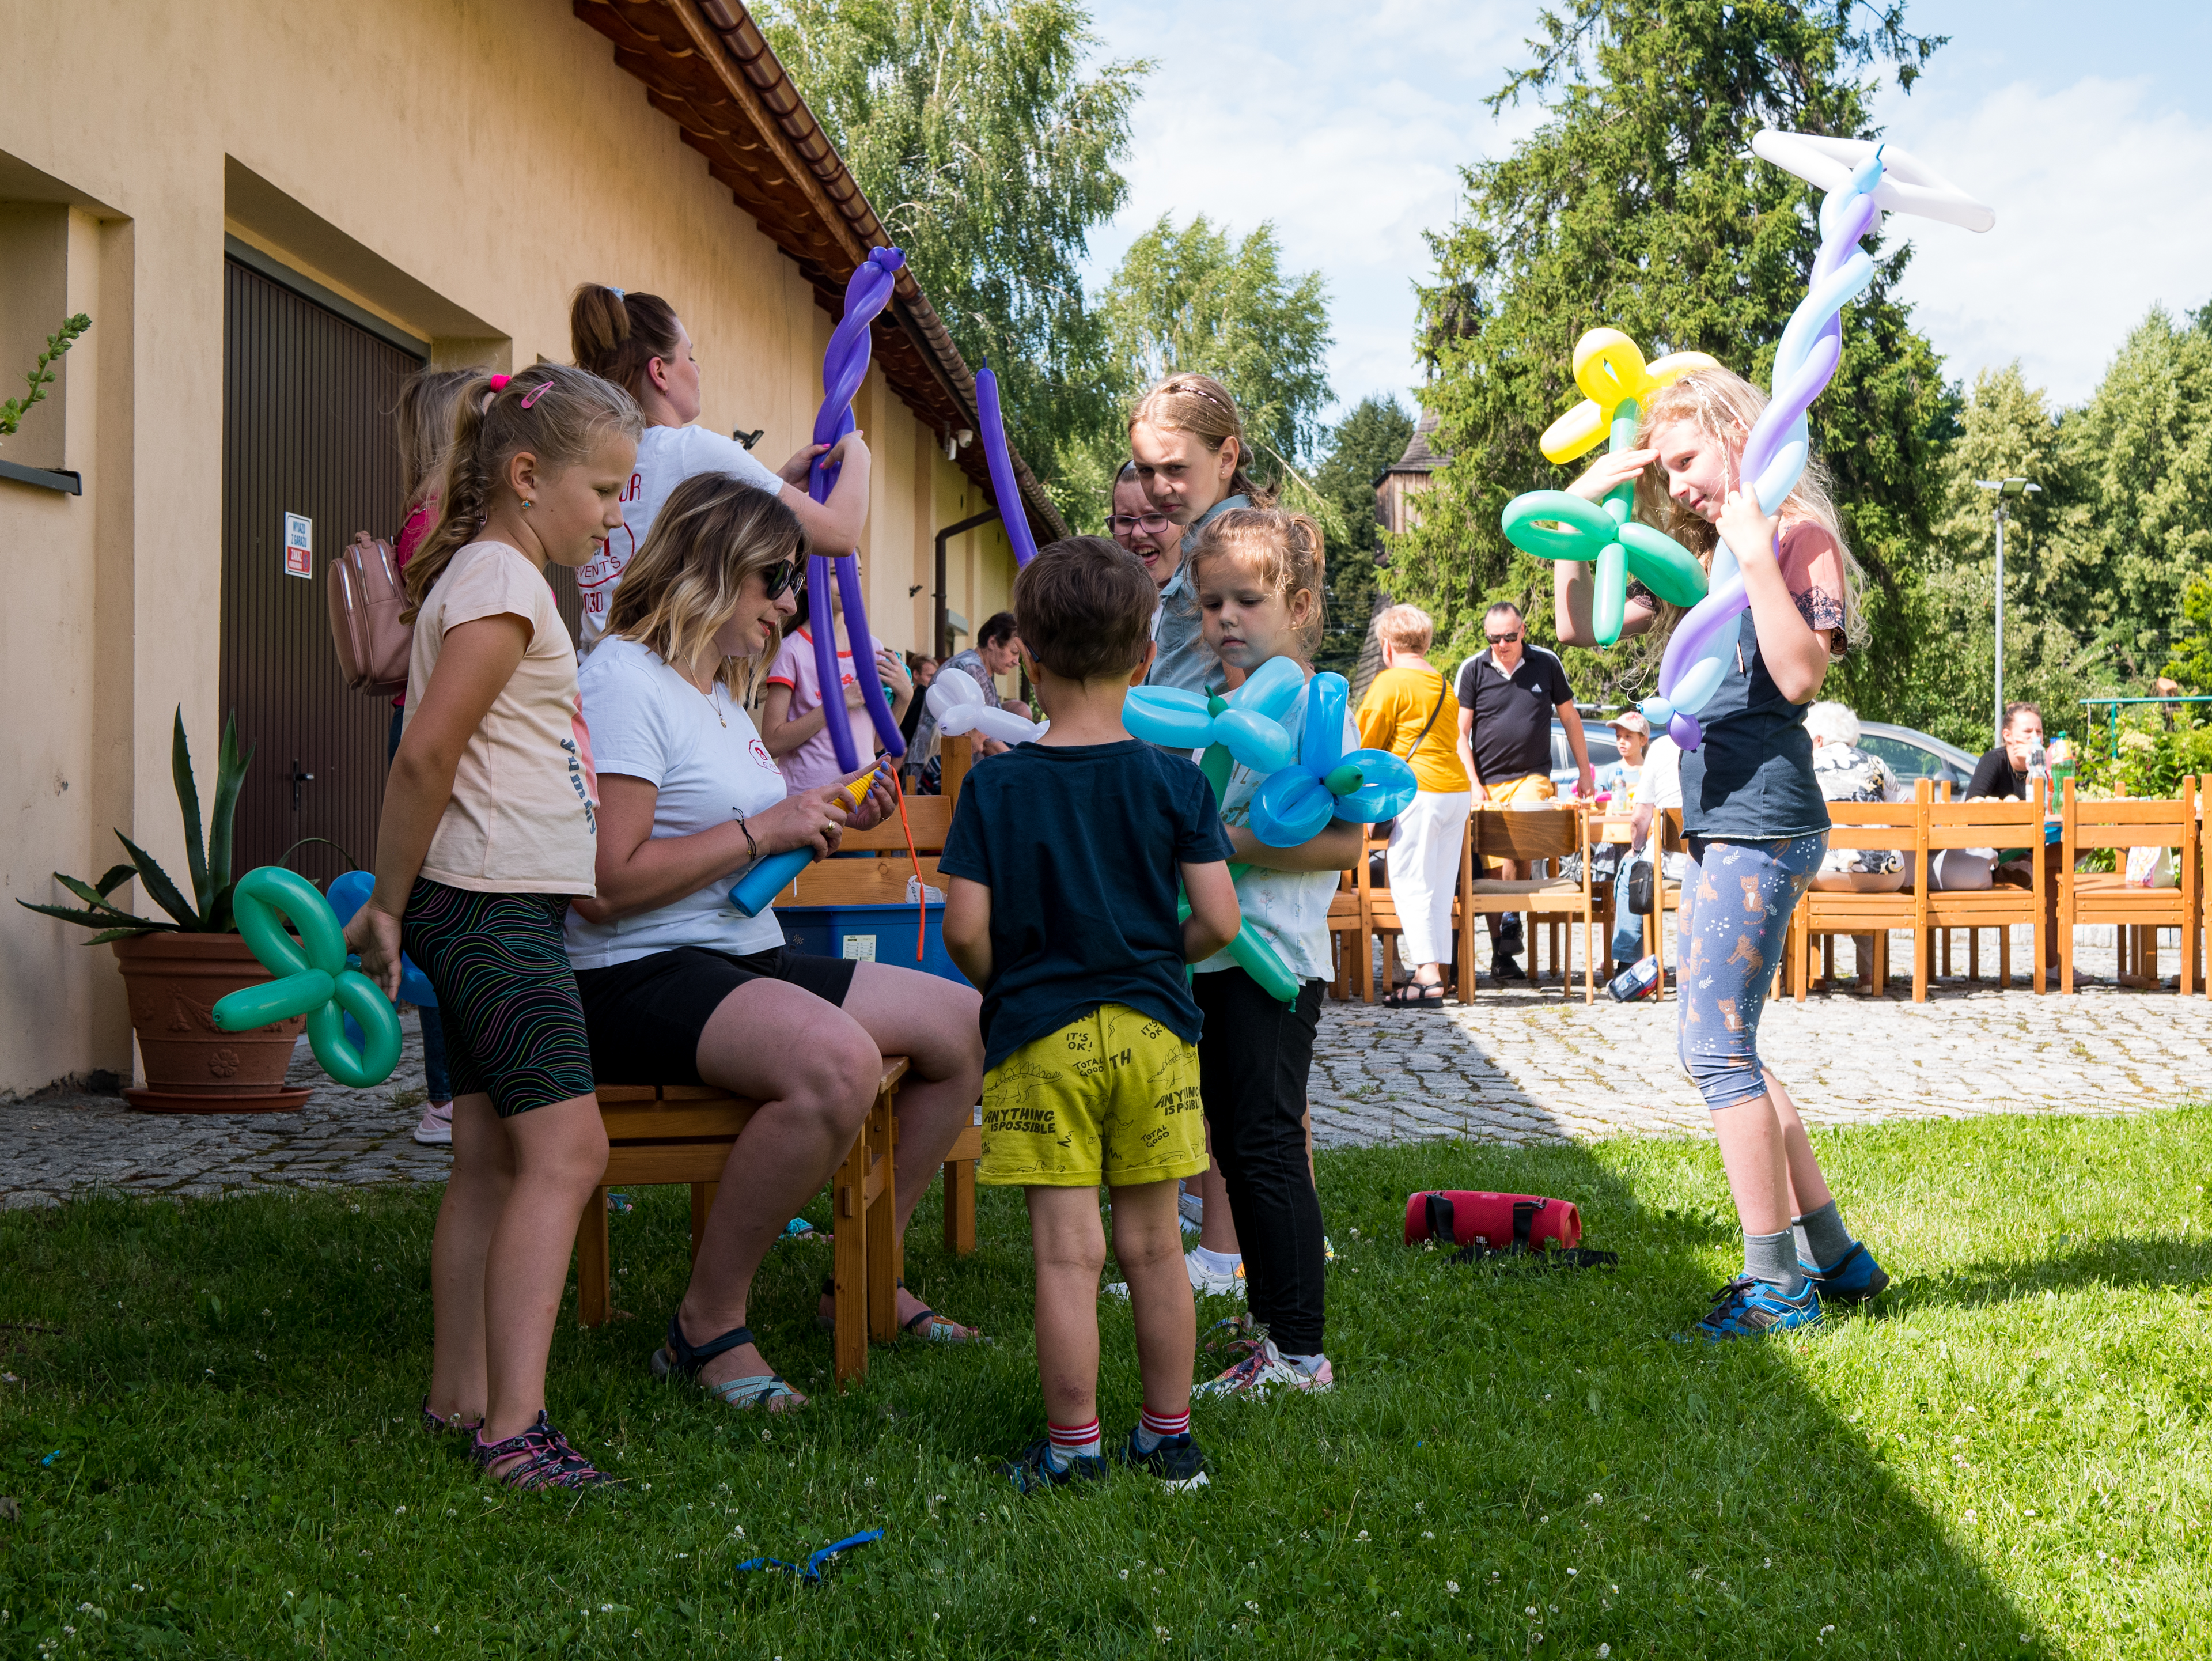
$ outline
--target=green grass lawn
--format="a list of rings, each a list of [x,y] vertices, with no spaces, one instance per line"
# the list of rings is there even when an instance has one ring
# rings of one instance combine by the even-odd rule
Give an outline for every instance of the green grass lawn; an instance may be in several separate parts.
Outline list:
[[[924,1655],[2168,1656],[2212,1652],[2212,1552],[2207,1552],[2212,1109],[2118,1122],[1996,1119],[1833,1134],[1819,1139],[1847,1213],[1898,1280],[1875,1311],[1802,1337],[1711,1349],[1673,1342],[1736,1263],[1736,1234],[1711,1145],[1644,1140],[1522,1152],[1454,1143],[1323,1155],[1321,1185],[1340,1260],[1330,1274],[1333,1396],[1200,1405],[1194,1427],[1215,1466],[1209,1491],[1172,1498],[1125,1474],[1099,1488],[1019,1499],[989,1466],[1042,1424],[1026,1328],[1030,1286],[1018,1196],[985,1191],[972,1258],[942,1256],[933,1196],[912,1231],[908,1276],[938,1305],[997,1335],[990,1349],[878,1348],[865,1387],[837,1397],[811,1306],[827,1246],[779,1247],[755,1303],[770,1355],[817,1398],[796,1420],[738,1415],[651,1380],[644,1363],[682,1284],[687,1209],[680,1190],[651,1191],[613,1225],[617,1301],[638,1318],[557,1337],[550,1388],[556,1422],[630,1483],[617,1497],[495,1492],[416,1427],[430,1343],[426,1264],[435,1190],[266,1195],[182,1206],[94,1196],[58,1210],[0,1215],[0,1309],[9,1378],[0,1390],[0,1487],[21,1512],[0,1526],[0,1654],[921,1656]],[[1424,1185],[1523,1189],[1573,1198],[1617,1272],[1464,1268],[1398,1243],[1405,1194]],[[887,1531],[812,1587],[731,1569],[761,1551],[786,1558],[867,1526]],[[1127,1311],[1105,1305],[1104,1422],[1122,1435],[1138,1407]]]

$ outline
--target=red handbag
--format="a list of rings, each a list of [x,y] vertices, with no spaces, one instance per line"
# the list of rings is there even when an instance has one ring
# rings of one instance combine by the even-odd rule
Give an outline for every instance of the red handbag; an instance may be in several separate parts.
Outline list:
[[[1405,1240],[1409,1245],[1430,1239],[1461,1246],[1478,1244],[1491,1251],[1543,1252],[1549,1242],[1572,1251],[1582,1239],[1582,1226],[1577,1208],[1572,1202],[1534,1196],[1462,1190],[1414,1192],[1408,1197],[1404,1226]]]

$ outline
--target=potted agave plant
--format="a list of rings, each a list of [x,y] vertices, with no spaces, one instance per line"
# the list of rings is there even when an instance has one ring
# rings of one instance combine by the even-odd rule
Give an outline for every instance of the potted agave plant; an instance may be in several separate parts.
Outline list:
[[[252,752],[239,753],[234,714],[222,733],[212,810],[203,841],[200,802],[179,707],[173,739],[173,775],[183,821],[191,888],[189,899],[146,851],[117,831],[130,862],[114,866],[95,884],[54,873],[82,907],[24,904],[27,909],[96,930],[88,944],[111,944],[125,980],[147,1085],[124,1092],[133,1109],[151,1112],[239,1112],[297,1110],[312,1092],[284,1086],[286,1071],[304,1016],[247,1033],[222,1032],[212,1023],[211,1007],[228,993],[270,978],[237,933],[233,916],[233,830],[238,795]],[[107,897],[135,877],[166,919],[147,919],[120,909]]]

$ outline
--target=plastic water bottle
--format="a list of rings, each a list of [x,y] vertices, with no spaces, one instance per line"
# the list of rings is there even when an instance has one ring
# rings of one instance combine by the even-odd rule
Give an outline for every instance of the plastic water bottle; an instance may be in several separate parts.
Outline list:
[[[1655,995],[1660,988],[1662,977],[1657,954],[1650,954],[1625,969],[1607,983],[1607,991],[1616,1001],[1627,1002]]]

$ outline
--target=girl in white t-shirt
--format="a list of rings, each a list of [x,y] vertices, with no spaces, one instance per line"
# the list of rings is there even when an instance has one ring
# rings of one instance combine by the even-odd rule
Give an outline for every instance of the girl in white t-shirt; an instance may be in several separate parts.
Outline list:
[[[983,1065],[978,994],[966,984],[884,964],[809,956],[787,948],[773,911],[744,919],[726,897],[733,883],[760,858],[798,847],[826,855],[846,827],[871,827],[894,806],[883,781],[849,813],[840,791],[851,775],[792,791],[744,710],[744,693],[794,611],[800,527],[786,506],[723,475],[688,479],[672,493],[618,592],[606,635],[580,677],[603,788],[595,899],[578,902],[567,932],[600,1078],[611,1083],[711,1085],[763,1103],[732,1147],[684,1295],[653,1363],[657,1374],[695,1378],[727,1405],[785,1411],[804,1402],[768,1365],[746,1321],[752,1278],[787,1221],[828,1180],[875,1098],[884,1055],[906,1055],[912,1067],[897,1095],[897,1228],[901,1230],[979,1100]],[[907,1329],[936,1342],[972,1342],[973,1331],[942,1318],[902,1286],[897,1314]]]
[[[1282,849],[1259,842],[1248,821],[1260,776],[1240,766],[1231,774],[1221,815],[1235,850],[1237,895],[1244,919],[1273,946],[1300,985],[1294,1002],[1283,1004],[1224,952],[1194,965],[1193,995],[1206,1018],[1199,1045],[1204,1111],[1243,1250],[1249,1307],[1269,1334],[1254,1353],[1203,1389],[1207,1393],[1264,1393],[1279,1384],[1309,1390],[1331,1387],[1334,1374],[1323,1350],[1323,1268],[1327,1249],[1306,1142],[1307,1088],[1323,982],[1333,974],[1327,915],[1341,873],[1361,857],[1362,827],[1335,819],[1308,843]],[[1225,666],[1250,675],[1279,656],[1297,664],[1309,684],[1283,723],[1296,744],[1302,737],[1314,672],[1309,657],[1322,630],[1325,562],[1320,529],[1311,519],[1270,509],[1236,508],[1208,520],[1189,562],[1206,642]],[[1346,750],[1358,747],[1358,730],[1346,716],[1342,734]]]
[[[623,389],[574,368],[547,365],[514,378],[495,393],[489,379],[472,383],[459,398],[436,525],[404,573],[413,642],[405,724],[387,787],[378,837],[375,889],[345,932],[366,972],[395,994],[403,947],[435,988],[453,1093],[453,1165],[431,1244],[435,1347],[423,1418],[431,1430],[473,1429],[473,1457],[493,1479],[515,1488],[580,1488],[607,1480],[550,1424],[544,1409],[545,1365],[578,1222],[608,1158],[583,1014],[561,930],[571,898],[593,893],[597,790],[577,691],[574,650],[543,572],[547,563],[580,566],[618,526],[641,420]]]
[[[644,544],[669,494],[684,479],[706,472],[724,473],[777,497],[791,508],[816,551],[842,556],[856,545],[866,520],[872,457],[857,430],[828,452],[827,462],[842,470],[827,502],[816,503],[806,490],[810,470],[825,447],[809,444],[773,472],[738,442],[695,425],[702,410],[701,376],[691,339],[668,302],[659,297],[587,283],[574,291],[571,312],[572,348],[577,365],[623,387],[636,400],[647,423],[624,500],[624,523],[577,573],[582,603],[582,649],[588,654],[600,638],[624,569]]]

